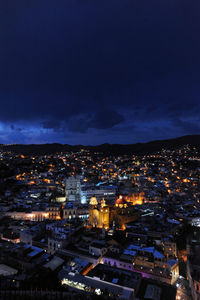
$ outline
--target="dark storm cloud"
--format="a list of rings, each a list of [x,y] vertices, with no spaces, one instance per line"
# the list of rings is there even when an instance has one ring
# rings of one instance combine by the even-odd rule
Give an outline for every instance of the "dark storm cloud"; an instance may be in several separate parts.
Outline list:
[[[183,134],[186,130],[189,133],[193,134],[198,133],[196,134],[200,133],[200,119],[195,121],[195,120],[190,121],[178,119],[175,119],[173,122],[174,125],[182,130]]]
[[[40,124],[44,127],[42,128],[49,129],[54,129],[56,131],[62,128],[62,123],[60,121],[56,120],[47,120],[49,121],[45,121]]]
[[[57,139],[63,141],[64,137],[72,132],[77,134],[77,143],[79,143],[80,133],[87,138],[88,131],[93,130],[91,138],[94,143],[99,131],[103,134],[110,132],[106,139],[111,140],[114,135],[117,142],[116,127],[118,131],[118,142],[123,141],[121,132],[128,133],[132,140],[127,138],[127,143],[139,140],[139,134],[145,141],[155,137],[155,128],[159,128],[159,139],[166,128],[170,128],[174,135],[196,133],[199,129],[198,125],[200,84],[200,39],[199,35],[200,19],[200,1],[173,0],[131,1],[108,0],[95,1],[61,0],[57,2],[53,0],[44,1],[7,0],[0,3],[0,98],[1,102],[0,121],[4,124],[15,124],[11,131],[16,131],[17,139],[17,128],[24,128],[35,127],[39,137],[53,140],[57,131]],[[22,139],[21,131],[18,139]],[[23,141],[27,132],[23,133]]]
[[[124,120],[124,117],[120,114],[117,112],[113,110],[101,110],[103,111],[98,111],[95,115],[93,119],[90,123],[89,126],[93,128],[102,129],[112,128],[114,126],[120,123]]]
[[[96,112],[95,114],[88,114],[71,118],[68,122],[68,127],[70,131],[77,132],[82,132],[80,133],[86,132],[89,128],[102,129],[106,129],[111,128],[118,124],[119,124],[124,121],[124,117],[122,115],[115,111],[110,109],[107,109]]]

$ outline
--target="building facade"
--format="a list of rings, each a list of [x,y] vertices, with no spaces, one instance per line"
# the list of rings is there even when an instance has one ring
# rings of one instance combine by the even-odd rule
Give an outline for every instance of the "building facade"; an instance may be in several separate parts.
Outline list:
[[[77,176],[68,177],[66,180],[65,188],[65,192],[66,200],[70,202],[80,202],[81,200],[81,193],[80,195],[81,189],[81,177],[77,175]]]
[[[108,229],[114,226],[121,229],[125,229],[125,224],[129,222],[131,222],[137,219],[140,215],[139,211],[135,211],[134,206],[130,206],[124,201],[122,197],[116,200],[115,204],[113,205],[107,205],[105,200],[103,198],[100,203],[98,202],[96,197],[92,197],[90,201],[89,216],[89,224],[94,227],[103,228]]]

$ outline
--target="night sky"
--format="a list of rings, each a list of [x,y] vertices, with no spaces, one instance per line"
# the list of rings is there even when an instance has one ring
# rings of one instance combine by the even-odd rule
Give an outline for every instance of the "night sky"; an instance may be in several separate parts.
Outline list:
[[[0,6],[0,143],[37,143],[56,142],[72,144],[131,143],[170,138],[188,134],[200,134],[200,0],[33,0],[2,0]]]

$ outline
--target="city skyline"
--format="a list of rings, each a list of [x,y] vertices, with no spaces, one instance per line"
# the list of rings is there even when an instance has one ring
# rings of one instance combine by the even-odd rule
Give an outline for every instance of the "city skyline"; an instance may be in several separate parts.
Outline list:
[[[58,0],[7,0],[0,2],[0,224],[0,299],[9,300],[56,300],[145,300],[200,300],[200,85],[200,0],[174,0]]]

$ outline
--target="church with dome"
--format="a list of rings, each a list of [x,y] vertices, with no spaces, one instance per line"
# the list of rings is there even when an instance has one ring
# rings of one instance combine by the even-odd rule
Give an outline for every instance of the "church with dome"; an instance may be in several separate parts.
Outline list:
[[[100,203],[98,202],[96,197],[94,196],[90,199],[89,216],[89,225],[93,227],[99,228],[103,228],[108,229],[113,227],[113,224],[115,224],[115,227],[119,229],[125,229],[125,224],[134,221],[138,219],[141,213],[137,210],[135,210],[134,205],[132,205],[128,202],[125,200],[123,196],[119,196],[119,197],[112,206],[111,204],[107,205],[105,199],[101,199]]]

